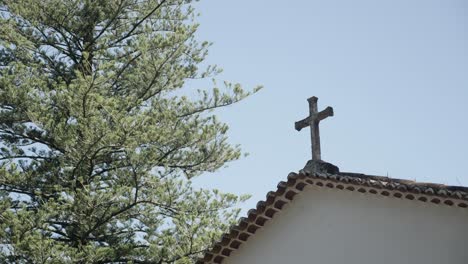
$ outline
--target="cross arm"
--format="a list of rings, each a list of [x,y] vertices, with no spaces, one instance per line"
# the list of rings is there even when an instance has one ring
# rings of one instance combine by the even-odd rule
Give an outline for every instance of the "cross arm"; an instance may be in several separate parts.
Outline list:
[[[307,127],[311,125],[311,123],[316,121],[318,122],[326,118],[334,115],[333,109],[332,107],[328,107],[322,111],[318,113],[308,117],[302,120],[295,122],[295,128],[298,132],[299,131],[303,128]]]
[[[320,121],[326,118],[334,115],[333,108],[329,106],[327,108],[317,114],[317,120]]]
[[[299,121],[295,122],[295,129],[298,131],[302,130],[301,129],[306,127],[310,125],[309,121],[310,119],[310,117],[308,117],[304,119]]]

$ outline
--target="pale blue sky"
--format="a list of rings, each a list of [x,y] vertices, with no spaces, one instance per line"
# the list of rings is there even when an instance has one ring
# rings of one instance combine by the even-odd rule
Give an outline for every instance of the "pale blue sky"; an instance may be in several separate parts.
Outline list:
[[[199,184],[235,193],[249,193],[254,195],[242,208],[251,208],[291,172],[300,170],[310,158],[310,133],[308,129],[298,132],[294,130],[294,122],[307,116],[308,110],[307,98],[314,95],[319,97],[319,111],[330,105],[335,109],[335,116],[321,122],[322,158],[338,166],[343,171],[363,173],[456,185],[468,185],[468,173],[465,167],[468,161],[468,3],[463,0],[402,0],[382,1],[360,0],[295,1],[261,0],[205,0],[195,6],[201,14],[199,39],[214,42],[207,62],[219,65],[225,70],[219,79],[240,82],[247,88],[261,83],[265,89],[241,103],[218,112],[222,120],[230,124],[231,142],[240,144],[250,155],[211,175],[205,175],[196,180]]]

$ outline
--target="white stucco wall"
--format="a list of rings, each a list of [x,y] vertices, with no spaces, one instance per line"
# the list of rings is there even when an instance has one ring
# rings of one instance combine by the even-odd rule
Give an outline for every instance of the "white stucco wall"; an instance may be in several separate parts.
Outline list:
[[[332,264],[468,264],[468,210],[460,208],[369,194],[309,186],[288,205],[228,258],[222,264],[274,264],[297,263]]]

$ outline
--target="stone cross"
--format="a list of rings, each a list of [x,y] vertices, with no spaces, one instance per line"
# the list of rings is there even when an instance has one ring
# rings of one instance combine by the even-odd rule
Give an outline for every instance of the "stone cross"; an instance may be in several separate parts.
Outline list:
[[[295,129],[299,131],[303,128],[310,126],[311,131],[312,151],[312,160],[320,161],[321,159],[320,141],[319,128],[319,122],[324,119],[330,116],[334,116],[333,107],[327,107],[324,111],[318,112],[317,102],[318,98],[314,96],[308,99],[309,105],[309,110],[310,114],[309,117],[295,123]]]

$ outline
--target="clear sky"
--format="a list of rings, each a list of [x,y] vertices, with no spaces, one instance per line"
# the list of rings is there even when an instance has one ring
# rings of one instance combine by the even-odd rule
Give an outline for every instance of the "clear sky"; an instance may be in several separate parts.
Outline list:
[[[250,155],[213,174],[201,176],[196,183],[238,194],[247,193],[254,195],[242,208],[251,208],[291,172],[300,170],[311,157],[309,128],[298,132],[294,130],[294,122],[308,115],[307,97],[319,96],[319,110],[332,105],[336,115],[321,122],[322,159],[338,166],[341,171],[355,172],[430,182],[468,186],[468,110],[468,3],[464,0],[399,0],[385,1],[363,0],[307,0],[289,1],[267,0],[203,0],[196,6],[201,14],[199,39],[213,41],[208,63],[218,64],[225,70],[219,79],[242,83],[247,88],[260,84],[266,87],[257,94],[238,104],[218,112],[221,119],[229,124],[231,142],[240,144]]]

